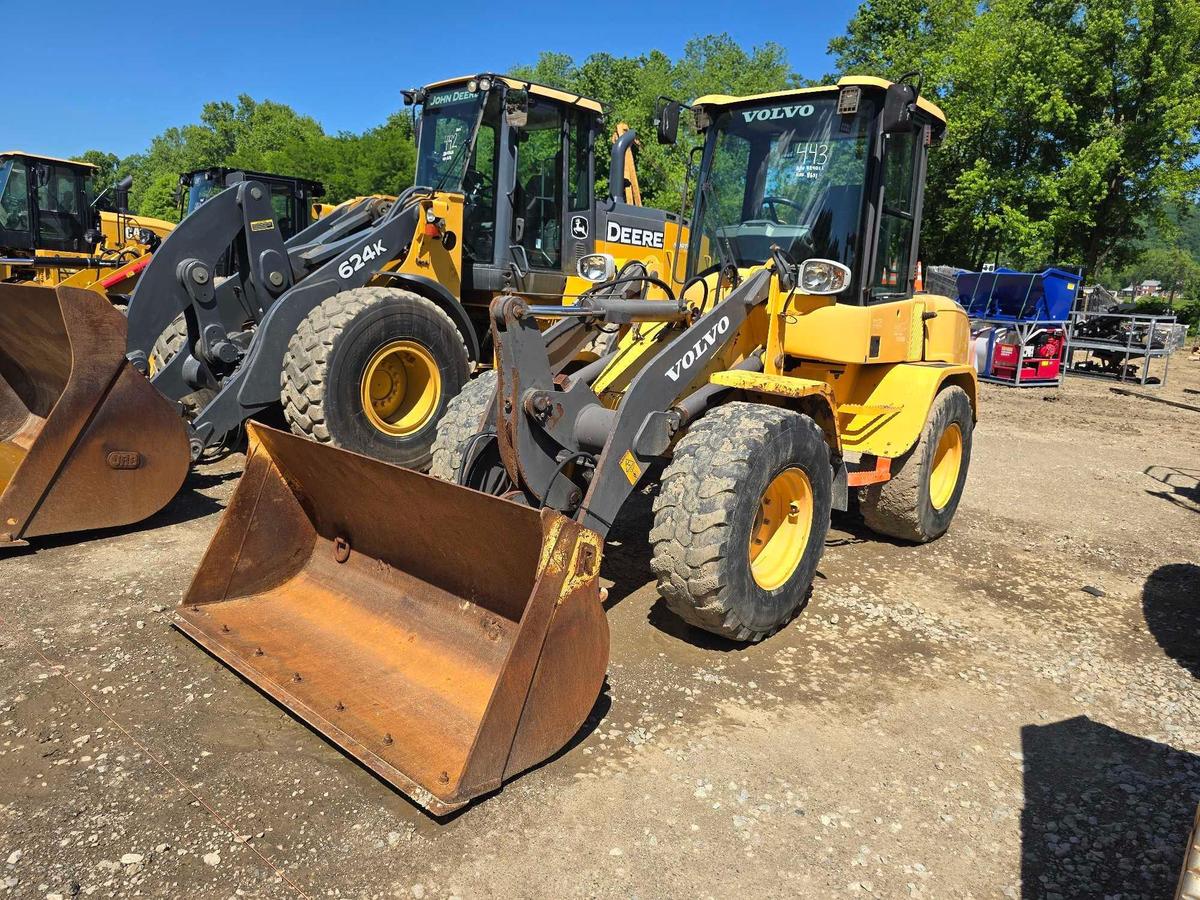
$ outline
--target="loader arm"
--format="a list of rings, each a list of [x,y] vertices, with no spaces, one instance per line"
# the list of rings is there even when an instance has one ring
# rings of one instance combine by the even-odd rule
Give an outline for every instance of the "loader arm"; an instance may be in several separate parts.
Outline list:
[[[127,355],[136,368],[147,373],[149,354],[156,340],[181,312],[194,309],[200,328],[201,350],[214,351],[217,342],[244,324],[253,308],[260,309],[289,288],[294,280],[283,241],[275,225],[269,193],[257,182],[242,182],[216,195],[187,217],[161,244],[130,298],[128,320]],[[232,277],[216,284],[214,265],[244,230],[252,269],[242,278]]]
[[[279,377],[290,339],[309,312],[325,300],[341,292],[366,285],[392,261],[403,256],[414,239],[420,208],[416,192],[407,195],[407,204],[398,203],[380,221],[367,230],[340,239],[335,243],[338,250],[310,274],[281,295],[265,313],[242,363],[225,378],[213,400],[199,412],[193,422],[195,445],[201,448],[211,446],[250,417],[279,401]],[[311,245],[308,249],[296,252],[312,253]]]
[[[179,399],[202,387],[215,388],[242,358],[246,327],[261,322],[270,308],[307,274],[355,242],[355,235],[373,227],[390,208],[377,198],[366,198],[306,227],[285,243],[275,225],[269,192],[259,183],[246,180],[222,191],[187,216],[156,252],[130,300],[127,356],[140,371],[148,371],[148,358],[156,340],[182,311],[189,324],[188,350],[178,354],[151,379],[158,390],[171,399]],[[215,275],[216,263],[240,237],[244,236],[248,267],[222,280]]]
[[[523,489],[530,501],[569,513],[584,526],[604,536],[608,532],[620,508],[650,466],[666,451],[683,416],[675,404],[688,395],[698,373],[736,337],[750,310],[768,299],[771,272],[763,269],[747,278],[723,300],[683,330],[666,332],[675,335],[653,355],[629,385],[617,410],[606,409],[588,385],[578,380],[564,389],[555,386],[547,345],[555,330],[540,334],[528,307],[514,297],[498,298],[493,304],[493,327],[500,367],[496,416],[498,448],[509,477]],[[690,317],[689,310],[660,302],[595,299],[583,309],[566,308],[558,314],[591,318],[596,325],[633,321],[681,321]],[[565,473],[576,460],[594,463],[591,481],[584,484]],[[550,313],[540,306],[532,311],[539,315]]]

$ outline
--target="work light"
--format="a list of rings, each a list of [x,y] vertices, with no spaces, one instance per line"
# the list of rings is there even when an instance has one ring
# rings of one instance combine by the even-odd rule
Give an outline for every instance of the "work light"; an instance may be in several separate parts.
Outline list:
[[[799,288],[803,293],[817,295],[829,295],[839,293],[848,286],[850,278],[850,270],[844,265],[835,261],[823,259],[810,259],[801,263],[799,275]]]
[[[615,276],[615,262],[612,255],[605,253],[594,253],[581,256],[576,267],[580,277],[594,283],[606,282]]]

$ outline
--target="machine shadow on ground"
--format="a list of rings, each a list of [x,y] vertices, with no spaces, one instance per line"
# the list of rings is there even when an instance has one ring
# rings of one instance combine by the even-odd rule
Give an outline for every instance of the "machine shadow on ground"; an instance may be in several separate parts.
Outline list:
[[[1024,762],[1024,808],[1021,819],[1023,898],[1070,897],[1172,897],[1200,792],[1200,757],[1111,728],[1083,715],[1051,724],[1023,726],[1021,733]]]
[[[1148,489],[1146,493],[1166,500],[1176,505],[1200,514],[1200,470],[1163,466],[1151,466],[1143,470],[1144,474],[1163,485],[1166,490]]]
[[[14,554],[32,554],[42,550],[81,545],[86,542],[95,541],[125,535],[132,535],[190,522],[223,511],[223,504],[201,492],[241,476],[240,469],[227,472],[202,472],[192,468],[179,492],[164,508],[152,516],[137,523],[109,528],[47,536],[34,539],[29,546],[16,550]]]
[[[1147,627],[1163,651],[1196,678],[1200,678],[1200,566],[1188,563],[1173,563],[1156,568],[1145,581],[1142,598],[1143,614]]]

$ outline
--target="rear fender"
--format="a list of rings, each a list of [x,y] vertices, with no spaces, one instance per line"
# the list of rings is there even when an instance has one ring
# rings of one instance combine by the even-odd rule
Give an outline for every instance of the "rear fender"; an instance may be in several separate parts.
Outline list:
[[[847,451],[895,459],[912,448],[918,441],[937,393],[945,387],[953,385],[965,389],[977,418],[977,383],[974,371],[969,366],[922,362],[864,367],[850,398],[839,406],[839,428],[842,447]]]

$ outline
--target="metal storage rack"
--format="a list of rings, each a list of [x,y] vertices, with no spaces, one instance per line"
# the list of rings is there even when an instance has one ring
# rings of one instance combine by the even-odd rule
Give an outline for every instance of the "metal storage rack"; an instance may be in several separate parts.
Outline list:
[[[1068,330],[1065,355],[1066,371],[1073,375],[1116,379],[1122,382],[1135,381],[1143,386],[1150,384],[1152,360],[1163,359],[1162,374],[1157,384],[1165,384],[1171,354],[1186,342],[1186,326],[1177,324],[1177,316],[1104,312],[1100,313],[1081,310],[1072,313]],[[1108,338],[1078,334],[1079,325],[1092,324],[1102,320],[1109,325],[1116,337]],[[1141,361],[1138,376],[1130,377],[1129,367],[1136,361]],[[1082,350],[1086,355],[1081,368],[1076,367],[1075,353]]]

